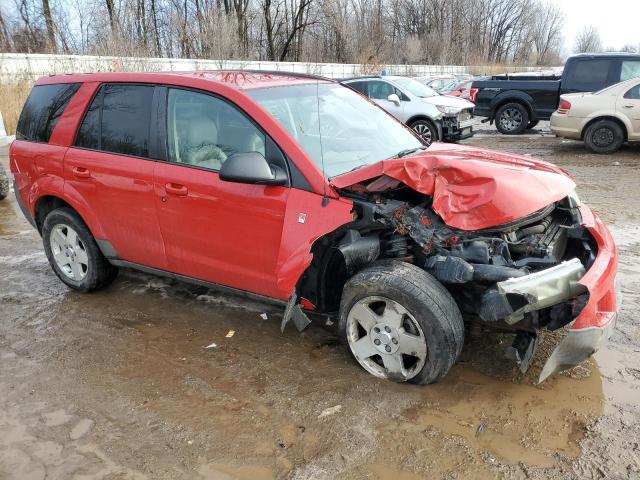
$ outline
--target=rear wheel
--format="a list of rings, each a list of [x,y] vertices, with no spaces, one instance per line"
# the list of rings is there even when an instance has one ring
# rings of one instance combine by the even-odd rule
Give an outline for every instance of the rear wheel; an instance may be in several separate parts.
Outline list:
[[[411,123],[410,127],[420,136],[427,146],[433,142],[438,140],[438,133],[436,128],[434,124],[428,120],[418,120]]]
[[[118,269],[110,264],[100,251],[91,233],[82,220],[74,211],[68,208],[59,208],[48,213],[44,221],[42,229],[42,236],[46,255],[52,268],[58,277],[67,285],[73,289],[84,292],[89,292],[109,285],[117,275]]]
[[[509,103],[502,106],[497,110],[495,118],[496,120],[496,127],[499,132],[506,135],[522,134],[529,124],[529,115],[527,109],[522,104],[516,103]]]
[[[609,120],[599,120],[590,125],[586,130],[584,136],[584,140],[589,149],[598,154],[606,154],[615,152],[621,147],[624,142],[624,132],[621,126],[616,122]]]
[[[363,368],[376,377],[394,381],[422,384],[432,383],[445,376],[460,354],[464,340],[464,328],[460,310],[447,290],[429,274],[415,265],[396,261],[385,261],[377,263],[353,276],[345,285],[341,303],[339,329],[353,355]]]

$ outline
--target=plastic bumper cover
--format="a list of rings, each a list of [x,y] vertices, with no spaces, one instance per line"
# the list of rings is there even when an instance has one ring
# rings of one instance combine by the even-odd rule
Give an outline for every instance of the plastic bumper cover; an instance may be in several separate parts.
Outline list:
[[[584,226],[594,238],[597,244],[598,252],[593,265],[578,282],[589,291],[589,299],[583,310],[570,325],[566,336],[553,352],[547,361],[539,377],[539,383],[555,374],[579,364],[598,350],[608,338],[615,327],[617,317],[618,301],[619,296],[616,292],[617,251],[611,234],[601,221],[588,207],[581,205],[580,210]]]

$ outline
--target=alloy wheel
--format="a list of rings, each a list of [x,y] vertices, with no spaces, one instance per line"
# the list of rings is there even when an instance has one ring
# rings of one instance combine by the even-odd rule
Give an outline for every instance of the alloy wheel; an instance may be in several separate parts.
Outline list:
[[[89,262],[86,247],[73,228],[64,224],[58,224],[51,230],[50,239],[50,244],[53,257],[56,264],[65,276],[74,281],[82,281],[87,275]]]
[[[433,135],[430,127],[423,123],[417,123],[413,128],[420,136],[424,140],[427,145],[431,144],[433,140]]]
[[[346,325],[347,340],[353,354],[363,368],[376,377],[398,381],[406,381],[417,375],[425,364],[427,357],[427,348],[426,339],[421,327],[409,311],[399,303],[388,298],[376,296],[369,296],[360,300],[353,305],[347,316]]]
[[[501,125],[504,130],[509,131],[513,131],[519,128],[523,121],[522,114],[518,109],[514,108],[506,108],[502,113],[499,120]]]

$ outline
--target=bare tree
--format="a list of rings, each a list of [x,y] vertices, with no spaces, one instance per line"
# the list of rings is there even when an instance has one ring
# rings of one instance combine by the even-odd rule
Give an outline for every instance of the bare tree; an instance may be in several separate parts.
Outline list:
[[[602,51],[602,43],[599,32],[596,26],[592,25],[583,28],[578,34],[576,38],[574,51],[577,53],[596,53]]]

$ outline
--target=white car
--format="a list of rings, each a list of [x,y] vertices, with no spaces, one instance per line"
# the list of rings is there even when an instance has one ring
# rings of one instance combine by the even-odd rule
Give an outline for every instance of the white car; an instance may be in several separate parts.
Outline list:
[[[461,98],[440,95],[432,89],[412,78],[388,75],[383,76],[360,77],[349,79],[345,79],[341,83],[365,95],[398,119],[416,131],[426,144],[439,140],[454,142],[473,136],[472,120],[471,120],[474,104]]]
[[[624,142],[631,142],[640,141],[640,78],[635,78],[614,85],[594,93],[584,93],[566,94],[561,96],[558,109],[551,116],[551,129],[556,136],[583,141],[594,153],[612,153],[619,149]]]

